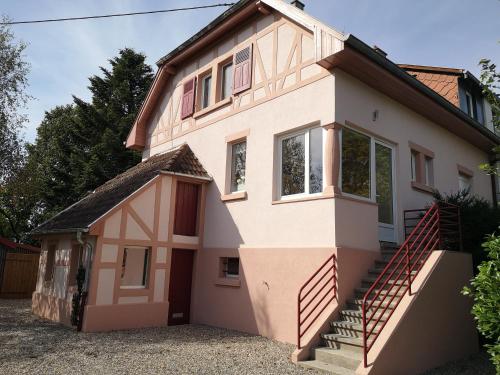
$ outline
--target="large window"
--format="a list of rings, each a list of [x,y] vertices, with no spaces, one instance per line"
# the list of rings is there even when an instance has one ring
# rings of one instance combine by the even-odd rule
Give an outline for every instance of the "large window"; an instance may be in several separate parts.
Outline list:
[[[232,144],[231,147],[231,192],[236,192],[245,190],[245,182],[246,160],[246,139],[244,141]]]
[[[323,173],[322,166],[323,162],[322,157],[323,153],[322,148],[322,128],[317,127],[280,138],[279,142],[280,152],[280,196],[288,196],[300,194],[312,194],[321,192],[323,183],[322,174]]]
[[[371,167],[370,163],[371,157],[371,138],[367,136],[349,129],[345,128],[342,131],[342,191],[346,193],[355,195],[367,198],[371,198]]]
[[[122,263],[121,280],[120,284],[122,288],[143,288],[147,287],[148,279],[150,256],[151,251],[149,248],[135,247],[126,247],[124,251]]]

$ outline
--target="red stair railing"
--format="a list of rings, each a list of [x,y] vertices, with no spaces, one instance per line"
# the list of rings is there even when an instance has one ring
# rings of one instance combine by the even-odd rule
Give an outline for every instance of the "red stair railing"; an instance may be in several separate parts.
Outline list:
[[[363,341],[364,351],[364,366],[368,367],[368,353],[373,346],[387,322],[407,291],[411,294],[412,283],[433,250],[442,249],[461,249],[461,235],[460,212],[459,207],[445,202],[436,202],[428,210],[407,210],[404,214],[405,233],[406,239],[365,294],[363,299],[362,308]],[[416,214],[418,218],[409,217]]]
[[[298,350],[302,348],[301,340],[321,314],[332,301],[337,298],[337,274],[336,255],[334,254],[325,261],[303,285],[300,289],[298,294],[297,313],[297,344]]]

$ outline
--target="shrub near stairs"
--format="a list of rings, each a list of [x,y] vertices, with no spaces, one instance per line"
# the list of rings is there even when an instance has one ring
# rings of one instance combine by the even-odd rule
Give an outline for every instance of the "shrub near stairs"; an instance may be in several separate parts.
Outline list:
[[[477,274],[471,282],[471,287],[464,288],[463,294],[472,296],[474,303],[472,312],[477,322],[478,329],[482,335],[490,342],[485,345],[496,368],[497,373],[500,374],[500,236],[494,235],[490,235],[483,246],[487,253],[488,259],[479,265]]]

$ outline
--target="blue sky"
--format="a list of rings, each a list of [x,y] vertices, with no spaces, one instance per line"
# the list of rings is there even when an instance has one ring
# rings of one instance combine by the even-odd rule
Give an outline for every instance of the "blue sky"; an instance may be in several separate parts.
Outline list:
[[[226,8],[166,14],[147,15],[107,19],[13,26],[12,30],[16,37],[28,43],[26,59],[31,65],[29,93],[35,98],[29,102],[26,110],[29,120],[24,131],[26,140],[33,141],[36,135],[36,130],[45,112],[55,106],[71,103],[73,95],[89,100],[88,77],[99,72],[99,66],[107,66],[107,60],[117,54],[118,50],[124,47],[131,47],[147,55],[149,64],[154,65],[156,60],[177,46],[213,19]],[[390,59],[398,63],[405,63],[463,68],[479,75],[478,61],[485,56],[500,64],[500,0],[418,0],[303,0],[306,4],[306,11],[340,31],[353,34],[370,45],[376,44],[387,52]],[[209,0],[94,0],[77,1],[57,0],[0,0],[0,12],[14,20],[21,20],[66,17],[153,10],[212,4],[227,1]]]

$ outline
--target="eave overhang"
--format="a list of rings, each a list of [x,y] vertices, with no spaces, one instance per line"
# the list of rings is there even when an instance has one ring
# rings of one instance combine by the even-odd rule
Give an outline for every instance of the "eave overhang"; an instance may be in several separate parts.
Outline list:
[[[473,119],[461,110],[401,68],[352,35],[349,35],[344,41],[344,48],[340,51],[318,61],[319,64],[328,69],[340,69],[355,77],[370,86],[432,121],[464,139],[479,148],[489,153],[496,145],[500,144],[500,137]]]

